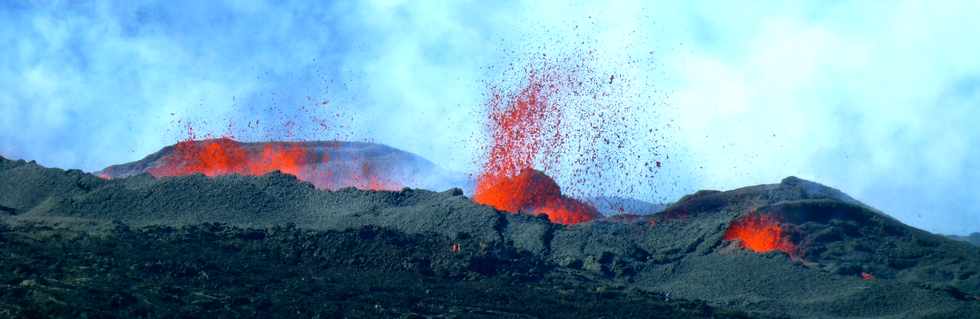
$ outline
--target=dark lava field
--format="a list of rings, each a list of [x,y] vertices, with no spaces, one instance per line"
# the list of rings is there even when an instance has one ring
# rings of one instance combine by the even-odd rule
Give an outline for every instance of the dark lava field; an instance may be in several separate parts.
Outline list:
[[[853,318],[980,318],[980,247],[910,227],[831,188],[791,176],[776,184],[752,186],[728,191],[701,191],[687,196],[658,213],[627,218],[603,218],[575,225],[552,224],[547,218],[507,213],[474,203],[456,188],[440,192],[407,188],[399,191],[321,190],[290,175],[275,172],[260,176],[183,176],[158,178],[145,174],[107,180],[80,171],[45,168],[34,163],[0,159],[0,318],[176,318],[181,317],[246,318],[550,318],[554,317],[645,318],[758,318],[781,317]],[[778,219],[786,241],[786,248],[760,253],[726,235],[733,226],[757,214]]]

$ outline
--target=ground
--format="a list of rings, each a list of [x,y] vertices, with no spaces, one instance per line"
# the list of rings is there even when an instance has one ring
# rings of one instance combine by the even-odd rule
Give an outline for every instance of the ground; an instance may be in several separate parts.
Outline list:
[[[831,188],[796,178],[723,192],[706,190],[685,197],[658,214],[567,225],[551,224],[546,218],[506,213],[473,202],[458,189],[438,192],[408,188],[400,191],[320,190],[289,175],[153,178],[147,175],[105,180],[79,171],[45,168],[33,163],[0,159],[0,291],[0,317],[408,317],[817,317],[822,318],[889,317],[980,318],[980,247],[912,228]],[[796,250],[755,252],[724,236],[736,221],[756,213],[774,217]]]

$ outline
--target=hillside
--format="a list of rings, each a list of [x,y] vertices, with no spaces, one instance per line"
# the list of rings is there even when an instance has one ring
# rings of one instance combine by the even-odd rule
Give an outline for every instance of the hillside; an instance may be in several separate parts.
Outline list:
[[[0,294],[0,314],[16,315],[160,315],[167,309],[225,317],[250,316],[433,316],[454,314],[469,317],[558,317],[572,313],[614,316],[681,317],[978,317],[980,304],[980,248],[912,228],[833,189],[793,177],[776,184],[752,186],[729,191],[703,191],[687,196],[658,214],[628,219],[603,219],[576,225],[554,225],[543,218],[505,213],[472,202],[459,189],[437,192],[413,188],[397,191],[321,190],[292,176],[275,172],[261,176],[186,176],[157,178],[144,174],[106,180],[79,171],[45,168],[33,163],[0,159],[0,239],[6,248],[0,261],[6,293]]]

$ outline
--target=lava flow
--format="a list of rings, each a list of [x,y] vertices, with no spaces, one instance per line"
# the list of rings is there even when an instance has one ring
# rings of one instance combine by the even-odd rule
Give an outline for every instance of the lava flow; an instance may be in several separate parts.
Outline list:
[[[190,139],[177,143],[171,152],[162,159],[159,165],[148,170],[151,175],[159,177],[164,176],[178,176],[202,173],[207,176],[216,176],[232,174],[258,176],[277,171],[295,176],[301,180],[313,183],[318,189],[337,189],[345,187],[373,190],[397,190],[403,186],[382,176],[383,172],[375,169],[365,161],[348,169],[333,171],[325,168],[331,159],[327,152],[310,151],[299,143],[265,143],[259,148],[237,142],[229,138],[198,140]]]
[[[781,251],[794,256],[796,252],[796,247],[784,234],[783,229],[779,222],[775,217],[768,215],[755,213],[751,213],[732,222],[728,229],[724,235],[724,240],[739,240],[742,247],[758,253],[764,253],[774,251]]]
[[[529,79],[529,84],[516,95],[508,98],[495,94],[490,102],[489,123],[492,141],[487,160],[478,178],[473,198],[476,202],[514,213],[522,212],[546,215],[552,223],[573,224],[589,221],[599,216],[598,211],[590,205],[563,195],[557,183],[542,172],[532,169],[538,155],[549,156],[561,142],[561,136],[556,126],[560,123],[560,113],[556,106],[549,103],[548,97],[556,88],[532,74]],[[549,128],[555,129],[552,134],[547,133]]]

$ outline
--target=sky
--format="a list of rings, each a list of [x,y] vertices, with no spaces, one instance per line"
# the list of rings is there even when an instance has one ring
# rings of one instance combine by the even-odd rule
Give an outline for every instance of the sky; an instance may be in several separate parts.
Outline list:
[[[727,189],[778,181],[790,174],[830,185],[913,226],[935,232],[964,234],[980,230],[980,148],[980,88],[980,40],[980,4],[974,1],[752,1],[612,1],[389,1],[300,1],[11,1],[0,3],[0,156],[34,160],[44,165],[90,171],[138,159],[188,135],[188,124],[200,135],[234,133],[238,139],[348,139],[380,142],[419,154],[446,168],[466,172],[476,171],[481,153],[479,142],[490,85],[520,81],[504,70],[542,56],[586,57],[598,74],[615,74],[628,84],[619,97],[645,125],[658,127],[657,137],[636,133],[633,144],[654,143],[664,152],[649,157],[671,156],[649,189],[626,195],[652,201],[672,200],[699,189]]]

